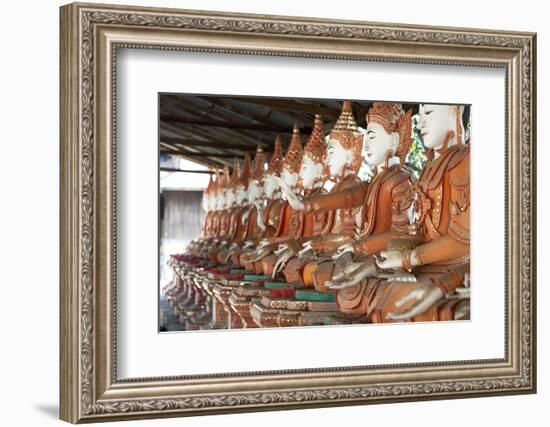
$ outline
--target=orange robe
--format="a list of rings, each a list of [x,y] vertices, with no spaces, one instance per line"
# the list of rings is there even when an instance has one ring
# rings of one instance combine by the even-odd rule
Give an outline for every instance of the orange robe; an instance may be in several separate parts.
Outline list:
[[[469,145],[454,145],[449,148],[436,159],[432,158],[427,163],[416,187],[420,193],[421,233],[424,242],[415,249],[420,265],[413,269],[420,283],[429,281],[437,286],[447,295],[463,284],[465,276],[469,272],[470,242],[470,173],[469,169],[470,151]],[[381,282],[378,286],[366,289],[366,294],[372,293],[369,305],[371,309],[371,320],[378,322],[388,322],[385,315],[389,312],[398,312],[408,309],[408,305],[396,308],[396,303],[406,294],[417,287],[415,283],[405,284]],[[412,319],[413,321],[440,320],[452,319],[452,300],[443,299],[435,304],[427,311]]]
[[[306,213],[316,214],[330,211],[326,218],[327,222],[324,226],[325,232],[311,237],[313,250],[317,253],[326,254],[336,249],[344,243],[352,241],[355,235],[356,229],[355,215],[359,212],[359,208],[363,202],[366,192],[367,186],[354,175],[349,175],[337,183],[329,193],[312,196],[307,198],[304,203]],[[299,282],[309,286],[313,286],[313,274],[319,265],[318,261],[312,260],[304,262],[294,261],[289,262],[283,271],[288,282],[286,271],[291,268],[298,268],[302,276]],[[290,272],[291,279],[297,278],[295,273]]]

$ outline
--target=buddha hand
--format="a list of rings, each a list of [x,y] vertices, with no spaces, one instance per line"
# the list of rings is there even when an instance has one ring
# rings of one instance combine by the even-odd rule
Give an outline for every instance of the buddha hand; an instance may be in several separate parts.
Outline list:
[[[308,241],[303,244],[302,248],[298,253],[298,258],[310,258],[312,257],[314,252],[313,250],[312,243],[311,241]]]
[[[374,275],[376,271],[376,267],[372,258],[368,257],[365,261],[348,263],[342,268],[341,272],[334,276],[332,280],[326,282],[326,286],[330,289],[336,290],[351,287],[357,285],[361,280]]]
[[[233,243],[230,247],[225,257],[224,258],[224,264],[228,262],[229,259],[239,250],[239,246],[237,243]]]
[[[271,242],[267,239],[262,239],[257,246],[257,250],[258,249],[268,246],[270,243]]]
[[[305,209],[305,206],[303,202],[293,193],[291,193],[287,198],[288,201],[290,205],[294,210],[298,210],[300,211]]]
[[[332,257],[333,260],[337,260],[341,258],[344,254],[349,253],[354,254],[354,249],[352,244],[348,243],[339,247],[338,248],[335,253]]]
[[[272,276],[272,278],[275,278],[278,273],[282,270],[290,258],[294,255],[294,251],[293,251],[288,247],[285,244],[285,248],[281,251],[277,252],[278,258],[273,269]]]
[[[282,243],[281,245],[280,243],[277,249],[273,251],[274,254],[278,256],[282,253],[287,249],[288,249],[288,245],[286,243]]]
[[[243,246],[243,250],[246,250],[250,248],[254,245],[254,242],[250,240],[248,240],[244,242]]]
[[[396,250],[385,250],[380,252],[380,258],[377,258],[376,263],[380,268],[384,270],[395,269],[399,269],[403,267],[402,255],[400,251]]]
[[[266,247],[262,247],[254,250],[247,254],[246,258],[246,262],[255,262],[259,260],[269,253],[269,252]]]
[[[410,301],[415,301],[414,305],[408,309],[399,313],[395,312],[391,312],[386,315],[386,318],[392,320],[408,320],[427,311],[433,304],[444,297],[443,291],[436,285],[430,282],[424,282],[422,285],[408,293],[395,303],[398,308]]]
[[[291,207],[295,210],[304,210],[304,205],[302,201],[298,197],[290,186],[283,180],[279,177],[276,177],[278,183],[279,183],[282,193],[284,199],[288,201]]]

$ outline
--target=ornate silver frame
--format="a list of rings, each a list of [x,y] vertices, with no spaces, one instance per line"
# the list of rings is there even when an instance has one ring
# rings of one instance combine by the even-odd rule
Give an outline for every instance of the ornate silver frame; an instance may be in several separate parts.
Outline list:
[[[73,4],[61,7],[61,30],[60,133],[61,137],[60,266],[60,418],[73,423],[82,422],[344,405],[536,392],[536,209],[535,130],[536,34],[530,33],[346,21],[90,4]],[[119,47],[325,58],[501,67],[506,71],[506,231],[506,338],[504,359],[269,372],[120,380],[116,377],[116,260],[115,169],[115,57]]]

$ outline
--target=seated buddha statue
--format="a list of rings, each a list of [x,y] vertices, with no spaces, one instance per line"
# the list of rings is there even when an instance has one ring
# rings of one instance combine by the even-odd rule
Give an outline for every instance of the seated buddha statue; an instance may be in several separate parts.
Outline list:
[[[220,219],[221,219],[220,213],[222,209],[222,202],[221,200],[222,194],[220,190],[222,178],[221,174],[219,170],[215,170],[214,174],[216,178],[213,182],[208,192],[209,194],[209,211],[203,228],[205,229],[208,235],[204,240],[203,238],[197,248],[198,255],[205,258],[210,249],[215,247],[219,242]]]
[[[289,259],[297,255],[303,243],[314,237],[326,234],[329,230],[329,225],[332,211],[312,212],[307,212],[303,209],[294,209],[288,201],[285,205],[284,218],[285,224],[281,236],[273,242],[278,246],[273,255],[263,259],[264,267],[264,274],[271,275],[274,279],[277,274],[286,264]],[[323,187],[324,179],[323,171],[327,145],[324,138],[323,123],[320,115],[315,115],[312,132],[304,148],[301,160],[297,183],[293,188],[287,184],[293,180],[288,175],[280,184],[285,187],[285,192],[299,195],[303,198],[312,198],[326,193]],[[286,163],[285,174],[290,174],[297,160],[290,161],[291,158],[297,159],[296,155],[291,155]],[[300,283],[300,279],[297,275],[291,283]]]
[[[239,159],[235,159],[234,162],[229,185],[226,191],[226,202],[229,211],[227,217],[227,229],[225,234],[225,238],[229,245],[220,250],[217,257],[219,264],[226,264],[230,251],[235,245],[242,233],[241,217],[244,211],[246,201],[243,197],[243,192],[239,191],[241,176]]]
[[[283,160],[280,155],[275,156],[276,152],[280,153],[280,147],[277,151],[277,146],[266,173],[264,189],[264,195],[268,202],[265,214],[266,229],[256,249],[248,256],[249,261],[254,262],[261,261],[264,272],[272,268],[276,259],[272,254],[281,242],[297,232],[296,228],[297,224],[293,222],[292,212],[288,202],[281,197],[281,183],[293,192],[297,191],[298,172],[301,163],[302,153],[301,137],[297,123],[295,123],[287,152]]]
[[[310,195],[301,200],[289,191],[284,193],[293,208],[298,210],[302,209],[307,213],[317,213],[331,211],[330,222],[325,233],[314,236],[303,243],[302,248],[298,255],[298,259],[290,259],[282,273],[290,272],[292,277],[286,279],[297,279],[296,270],[302,276],[300,282],[307,286],[313,287],[313,274],[322,262],[328,260],[334,251],[343,244],[353,240],[357,230],[356,218],[366,194],[366,185],[356,176],[362,161],[363,134],[361,133],[353,116],[351,102],[345,101],[340,115],[329,135],[326,158],[326,165],[331,178],[336,183],[329,193]]]
[[[469,301],[470,213],[470,178],[469,173],[470,145],[462,142],[463,126],[463,106],[420,104],[419,109],[419,128],[424,145],[427,149],[428,160],[419,179],[410,194],[416,210],[415,217],[420,233],[421,243],[414,248],[382,250],[376,266],[385,271],[408,269],[415,275],[417,281],[409,283],[385,283],[377,289],[378,301],[372,315],[374,321],[381,322],[411,320],[444,320],[456,318],[468,318]]]
[[[248,262],[256,262],[269,253],[269,249],[272,239],[279,233],[281,214],[284,202],[281,198],[280,188],[278,179],[281,173],[283,162],[282,148],[280,136],[277,135],[274,145],[274,149],[266,170],[264,178],[263,193],[261,198],[262,202],[259,207],[265,228],[263,230],[261,238],[253,249],[247,253],[246,258]]]
[[[244,158],[242,172],[238,164],[240,163],[235,163],[234,170],[232,177],[232,187],[235,199],[235,208],[232,212],[229,224],[229,234],[231,241],[231,245],[227,250],[219,255],[224,257],[222,264],[225,264],[234,254],[239,253],[243,244],[247,227],[247,220],[249,211],[251,207],[248,201],[248,189],[250,180],[251,168],[251,159],[249,153],[246,153]]]
[[[223,239],[224,243],[228,236],[229,232],[229,228],[231,213],[233,206],[234,199],[234,195],[231,184],[231,179],[228,166],[226,165],[223,170],[224,170],[221,183],[221,191],[222,211],[220,215],[220,227],[218,235],[219,235],[220,239]]]
[[[263,193],[265,169],[265,159],[263,150],[259,144],[254,161],[254,165],[248,178],[247,189],[247,193],[248,207],[241,216],[242,234],[241,244],[238,249],[232,256],[234,263],[244,268],[244,259],[240,259],[256,246],[258,241],[262,236],[265,230],[265,225],[263,220],[264,210],[264,200]]]
[[[374,103],[368,112],[365,146],[365,153],[367,160],[374,168],[374,176],[369,183],[361,214],[360,227],[355,241],[341,246],[333,257],[336,261],[330,278],[326,273],[323,277],[314,277],[315,281],[325,279],[324,285],[329,289],[338,290],[337,302],[341,311],[350,317],[359,318],[367,316],[367,304],[362,300],[368,286],[375,286],[377,279],[373,277],[376,272],[374,256],[387,247],[390,240],[405,235],[408,231],[408,213],[411,202],[409,196],[413,184],[410,176],[405,167],[405,161],[411,143],[412,119],[412,110],[404,113],[401,104],[387,103]],[[340,261],[346,257],[345,264]],[[322,286],[315,282],[316,287]]]
[[[207,256],[212,262],[217,262],[217,254],[222,250],[227,247],[228,243],[229,223],[230,222],[231,210],[227,199],[232,199],[232,192],[230,186],[229,168],[226,166],[223,173],[220,178],[216,193],[217,211],[214,217],[214,228],[216,237],[212,244],[207,249]]]

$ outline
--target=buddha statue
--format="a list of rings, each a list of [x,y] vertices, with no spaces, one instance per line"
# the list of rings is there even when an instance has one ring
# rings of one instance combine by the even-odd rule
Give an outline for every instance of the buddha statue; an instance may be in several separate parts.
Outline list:
[[[212,175],[211,173],[207,187],[204,189],[202,197],[201,205],[206,214],[203,224],[201,238],[204,239],[210,237],[211,229],[211,218],[213,210],[212,209],[212,192],[213,182]]]
[[[338,290],[337,302],[341,312],[354,319],[369,318],[370,289],[375,287],[379,279],[375,277],[377,270],[373,256],[386,249],[390,240],[406,235],[408,231],[408,214],[411,203],[409,196],[413,184],[410,176],[405,167],[405,161],[411,143],[412,119],[412,110],[404,113],[401,104],[387,103],[374,103],[368,112],[365,146],[365,153],[367,160],[374,168],[374,176],[369,183],[361,214],[360,227],[355,240],[340,247],[334,256],[335,264],[332,277],[323,284],[329,289]],[[345,264],[340,261],[346,259]]]
[[[297,191],[298,175],[302,158],[302,148],[300,132],[296,122],[285,158],[281,158],[280,141],[275,150],[266,174],[264,190],[264,195],[268,202],[265,215],[266,229],[262,239],[255,250],[249,257],[249,261],[262,263],[263,274],[271,274],[276,258],[273,253],[280,243],[296,233],[296,223],[293,219],[292,210],[288,202],[282,199],[280,187],[285,185],[288,190],[293,192]]]
[[[223,170],[222,180],[220,188],[221,198],[220,228],[218,233],[219,237],[225,241],[228,235],[229,231],[229,227],[231,210],[234,198],[233,193],[231,186],[229,170],[228,166],[226,165]]]
[[[286,265],[288,260],[296,256],[304,242],[316,236],[321,236],[329,231],[329,225],[332,211],[312,212],[307,212],[303,209],[294,209],[291,204],[286,203],[284,218],[287,223],[280,239],[276,241],[278,247],[272,258],[264,260],[264,274],[270,275],[274,278]],[[325,141],[322,120],[320,115],[315,115],[312,132],[304,148],[300,164],[299,177],[295,190],[301,190],[301,198],[312,198],[326,193],[323,187],[325,177],[323,173],[327,145]],[[286,190],[283,197],[292,198],[296,191],[289,192],[287,184],[282,183]],[[291,283],[301,283],[301,276],[290,277],[293,273],[289,271],[287,275],[292,279]]]
[[[227,250],[220,254],[221,264],[226,264],[231,258],[240,254],[243,246],[248,225],[248,217],[251,206],[248,200],[248,189],[250,180],[251,168],[251,159],[249,153],[246,153],[244,158],[242,172],[237,161],[234,167],[234,173],[232,177],[232,186],[235,197],[235,208],[232,213],[230,220],[229,231],[229,235],[231,239],[231,245]],[[233,262],[237,266],[238,262],[236,258]]]
[[[417,279],[411,283],[388,282],[378,290],[379,298],[384,301],[378,305],[373,314],[375,321],[432,320],[444,320],[469,317],[469,301],[470,213],[470,183],[469,170],[470,146],[461,140],[464,132],[462,123],[463,106],[451,105],[419,104],[419,127],[422,139],[427,150],[428,160],[420,177],[410,194],[416,210],[415,216],[422,241],[419,245],[411,249],[392,249],[381,251],[377,266],[384,271],[400,269],[411,271]]]
[[[244,203],[242,196],[242,192],[237,191],[240,184],[241,175],[240,170],[240,162],[235,158],[228,188],[226,190],[226,203],[228,208],[227,223],[227,229],[225,237],[229,245],[219,251],[217,258],[219,264],[226,264],[231,249],[235,247],[238,238],[242,233],[242,225],[240,221],[243,213]]]
[[[264,202],[263,193],[265,170],[265,159],[263,149],[258,145],[253,167],[249,179],[247,191],[248,209],[242,216],[243,232],[243,242],[239,256],[235,259],[240,267],[255,269],[248,263],[245,265],[246,256],[254,249],[265,230],[265,224],[263,220],[264,210]]]
[[[313,275],[321,263],[328,260],[334,251],[343,244],[353,240],[357,230],[356,217],[364,200],[366,192],[366,185],[357,176],[362,159],[363,134],[360,132],[352,112],[351,102],[345,101],[340,115],[329,135],[329,140],[327,148],[326,165],[331,178],[336,183],[329,193],[313,195],[300,200],[289,192],[284,193],[294,209],[301,209],[308,213],[316,213],[330,211],[334,212],[330,216],[330,224],[327,224],[327,231],[304,242],[300,251],[298,257],[309,261],[306,263],[295,260],[289,261],[283,272],[293,269],[298,269],[304,285],[313,287]],[[293,272],[292,279],[296,276]]]

